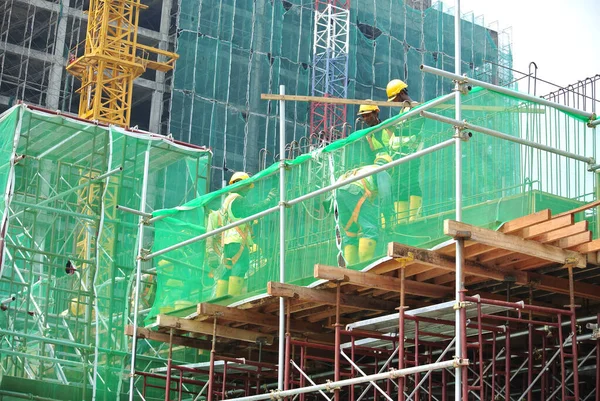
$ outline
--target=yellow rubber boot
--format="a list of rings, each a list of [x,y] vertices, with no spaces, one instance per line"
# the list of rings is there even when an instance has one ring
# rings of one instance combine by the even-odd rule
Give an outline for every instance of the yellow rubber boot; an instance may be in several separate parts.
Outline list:
[[[240,277],[232,276],[230,276],[229,281],[229,289],[228,294],[232,296],[242,295],[242,292],[244,284],[244,278]]]
[[[376,245],[376,241],[372,239],[366,238],[360,238],[359,243],[358,252],[359,262],[365,262],[373,259],[374,257]]]
[[[409,202],[403,201],[395,201],[394,204],[396,214],[397,222],[400,223],[405,223],[408,221],[409,213]]]
[[[225,280],[217,280],[215,297],[219,298],[224,296],[227,295],[229,286],[229,281]]]
[[[418,196],[410,196],[409,204],[410,212],[410,216],[409,221],[413,221],[420,217],[421,213],[422,201],[422,197]]]
[[[346,245],[343,250],[344,260],[346,261],[346,265],[348,266],[356,264],[359,260],[358,255],[358,247],[355,245]]]

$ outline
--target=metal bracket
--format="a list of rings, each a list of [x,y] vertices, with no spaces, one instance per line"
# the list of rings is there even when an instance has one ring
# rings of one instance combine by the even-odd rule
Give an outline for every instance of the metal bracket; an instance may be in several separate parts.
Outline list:
[[[470,231],[457,231],[453,238],[456,239],[470,239],[472,234],[471,233]]]
[[[467,307],[470,303],[469,302],[461,301],[462,302],[457,302],[453,305],[453,309],[456,310],[463,309]]]
[[[587,171],[590,172],[595,172],[600,169],[600,164],[590,163],[588,163],[588,167]]]
[[[275,390],[270,390],[270,393],[269,398],[272,400],[280,400],[283,398],[279,395],[280,391],[281,390],[277,389]]]
[[[414,261],[414,255],[412,252],[408,252],[406,256],[395,258],[393,259],[395,260],[401,264],[400,268],[404,268],[406,267],[406,263]]]
[[[150,250],[148,249],[142,248],[140,249],[140,253],[136,259],[145,261],[147,260],[146,257],[150,252]]]
[[[574,257],[567,257],[565,260],[564,266],[562,267],[567,268],[571,267],[572,268],[576,266],[578,262],[578,258]]]
[[[288,202],[283,201],[279,201],[278,204],[278,206],[282,206],[282,205],[286,208],[291,208],[291,207]]]
[[[326,390],[331,393],[333,393],[336,391],[334,390],[339,390],[342,389],[338,386],[332,387],[331,384],[332,383],[330,379],[326,380]]]
[[[454,360],[453,365],[454,368],[457,368],[465,366],[469,366],[469,359],[461,359],[460,357],[456,356],[454,356]]]

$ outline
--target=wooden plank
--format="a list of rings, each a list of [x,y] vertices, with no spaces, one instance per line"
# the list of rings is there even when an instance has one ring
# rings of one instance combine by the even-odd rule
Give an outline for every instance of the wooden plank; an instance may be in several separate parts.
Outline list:
[[[577,213],[582,212],[591,208],[600,206],[600,200],[596,200],[587,204],[571,210],[556,215],[555,217],[563,216],[566,215],[570,214],[572,215]]]
[[[470,239],[474,240],[478,242],[504,249],[514,252],[527,254],[531,256],[562,264],[570,263],[577,267],[586,267],[586,260],[584,256],[576,252],[561,249],[550,245],[542,244],[537,242],[498,232],[451,220],[444,220],[444,234],[454,237],[460,233],[470,233]]]
[[[212,345],[211,341],[204,340],[176,335],[173,336],[172,344],[206,350],[212,350]],[[137,332],[137,337],[161,342],[165,343],[169,343],[169,334],[159,332],[147,329],[139,326]],[[125,331],[125,335],[129,336],[133,336],[133,325],[127,325]],[[222,350],[222,347],[218,348]]]
[[[542,222],[550,220],[551,216],[551,212],[549,208],[541,211],[528,215],[515,219],[505,223],[500,227],[499,231],[506,234],[509,234],[523,229]]]
[[[539,274],[532,272],[528,274],[532,285],[536,288],[552,292],[559,292],[563,294],[569,294],[569,280],[561,278],[547,275]],[[574,296],[591,300],[600,301],[600,286],[579,281],[574,281]]]
[[[261,100],[281,100],[299,102],[315,102],[322,103],[346,105],[350,104],[355,105],[363,105],[361,104],[376,105],[382,107],[404,107],[406,102],[399,103],[380,101],[326,97],[322,97],[301,95],[289,95],[269,94],[263,93],[261,96]],[[490,106],[470,105],[466,104],[461,107],[466,110],[497,112],[534,113],[541,113],[546,112],[541,108],[522,108],[495,106]],[[420,105],[417,101],[410,104],[414,107]],[[444,108],[443,104],[438,106],[434,106],[434,108]]]
[[[447,273],[434,278],[433,283],[439,285],[447,284],[448,283],[454,282],[456,281],[456,277],[455,273]],[[485,279],[481,278],[479,278],[483,281],[485,281]]]
[[[564,238],[552,243],[552,245],[562,248],[568,249],[588,242],[592,241],[592,233],[589,231],[574,235]]]
[[[184,319],[166,315],[157,315],[157,323],[159,327],[169,328],[207,335],[212,335],[213,331],[213,323],[203,322],[192,320]],[[216,335],[219,337],[254,343],[258,342],[259,340],[263,341],[267,344],[273,344],[273,336],[264,333],[234,328],[221,325],[217,325]]]
[[[368,273],[347,269],[316,264],[314,270],[314,277],[334,281],[342,281],[368,288],[376,288],[391,291],[400,292],[401,284],[402,280],[399,278]],[[410,280],[404,280],[405,290],[407,294],[428,297],[439,298],[453,293],[453,289],[448,287],[439,286]]]
[[[425,281],[447,274],[447,270],[438,269],[434,269],[429,271],[419,274],[414,279],[421,282]]]
[[[592,235],[590,231],[586,231],[557,241],[551,244],[562,248],[569,249],[578,245],[586,243],[590,241]],[[509,267],[517,269],[521,269],[523,265],[530,262],[539,263],[540,259],[536,258],[532,258],[528,256],[523,255],[519,255],[519,257],[514,257],[509,260],[496,263],[499,267]],[[589,263],[589,257],[588,260]]]
[[[570,248],[572,250],[583,254],[587,253],[600,251],[600,239],[597,239],[590,242],[583,244]]]
[[[547,243],[555,241],[577,234],[584,232],[588,230],[588,222],[586,219],[585,221],[581,221],[558,230],[555,230],[530,238],[536,241],[543,243]]]
[[[455,258],[428,250],[412,247],[397,243],[390,243],[388,246],[388,256],[395,257],[410,257],[422,264],[426,264],[448,271],[455,271]],[[502,281],[520,274],[518,271],[510,269],[499,269],[493,266],[488,266],[476,263],[477,262],[467,261],[464,266],[464,271],[466,275],[472,275],[480,277]]]
[[[574,224],[574,215],[564,215],[566,216],[557,217],[545,222],[533,225],[522,229],[513,233],[515,235],[527,239],[533,238],[533,237],[544,234],[548,232],[572,225]]]
[[[279,318],[273,315],[247,310],[242,310],[214,304],[206,303],[202,303],[198,305],[198,316],[211,317],[217,315],[219,319],[235,321],[240,323],[275,328],[279,328]],[[309,332],[316,333],[320,333],[324,330],[322,325],[290,319],[290,329],[292,332],[305,333]]]
[[[269,295],[279,297],[293,298],[330,305],[336,305],[336,296],[335,292],[298,286],[270,281],[268,284],[267,291]],[[341,294],[341,304],[344,306],[377,311],[393,311],[398,307],[398,303],[367,297],[356,296],[348,294]]]

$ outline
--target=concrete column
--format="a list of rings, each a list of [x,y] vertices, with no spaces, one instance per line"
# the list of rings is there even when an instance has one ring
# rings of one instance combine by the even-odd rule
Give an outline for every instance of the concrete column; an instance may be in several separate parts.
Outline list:
[[[63,74],[66,74],[65,67],[65,43],[67,24],[69,13],[69,0],[61,0],[62,4],[62,10],[59,12],[54,51],[52,59],[53,61],[50,71],[47,92],[46,107],[53,110],[59,109],[60,95],[61,86]]]
[[[156,73],[156,83],[157,89],[152,93],[150,120],[149,123],[149,131],[151,132],[163,134],[168,134],[168,132],[160,132],[161,124],[161,120],[163,109],[163,94],[169,89],[165,87],[165,73],[158,71]],[[173,0],[163,0],[162,5],[160,29],[160,41],[158,45],[159,49],[168,50],[169,33],[171,18],[171,12]]]

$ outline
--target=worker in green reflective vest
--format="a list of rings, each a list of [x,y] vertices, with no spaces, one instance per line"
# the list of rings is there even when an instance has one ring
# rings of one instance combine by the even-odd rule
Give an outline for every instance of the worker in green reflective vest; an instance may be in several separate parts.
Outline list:
[[[341,187],[336,191],[336,195],[338,207],[339,223],[341,234],[343,255],[347,266],[373,259],[380,234],[382,230],[382,214],[384,218],[385,229],[393,226],[394,213],[391,192],[391,178],[386,170]],[[387,153],[380,153],[375,160],[375,164],[354,169],[347,172],[338,178],[338,182],[345,180],[357,175],[373,170],[379,166],[393,161]]]
[[[399,223],[408,221],[414,221],[420,214],[422,206],[422,192],[419,181],[422,159],[419,158],[401,166],[402,176],[398,181],[398,188],[394,195],[395,199],[394,205]],[[423,122],[423,117],[414,117],[409,120],[403,121],[393,127],[386,129],[389,133],[385,136],[390,138],[388,144],[388,151],[394,160],[411,154],[423,148],[422,132]],[[387,84],[386,91],[389,102],[395,102],[404,103],[399,114],[405,114],[414,107],[413,102],[408,93],[408,86],[403,80],[393,79]]]

